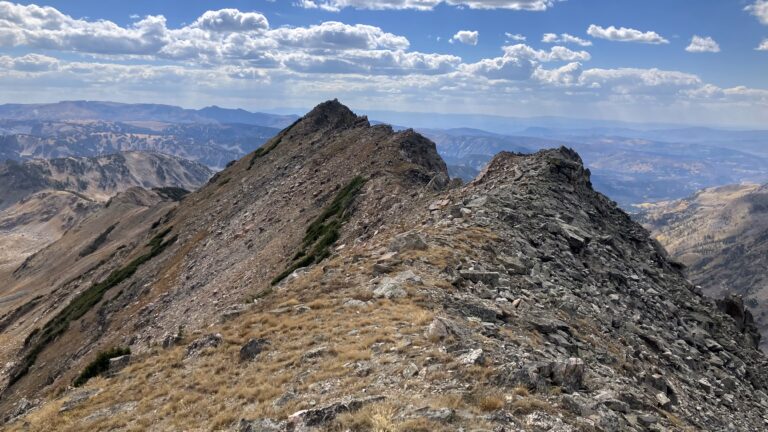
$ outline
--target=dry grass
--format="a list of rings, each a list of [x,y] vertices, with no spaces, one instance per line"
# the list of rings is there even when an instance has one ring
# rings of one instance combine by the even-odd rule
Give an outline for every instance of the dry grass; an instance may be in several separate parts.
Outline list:
[[[546,401],[532,397],[524,397],[513,402],[512,405],[513,412],[520,415],[524,415],[539,411],[553,413],[557,411],[556,408]]]
[[[484,412],[492,412],[500,410],[504,407],[506,402],[505,398],[502,394],[492,393],[482,395],[478,399],[477,406]]]

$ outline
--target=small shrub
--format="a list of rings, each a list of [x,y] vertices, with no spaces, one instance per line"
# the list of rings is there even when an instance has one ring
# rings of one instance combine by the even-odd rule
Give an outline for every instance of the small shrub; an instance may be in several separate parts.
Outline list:
[[[80,375],[76,378],[73,384],[75,387],[79,387],[85,384],[90,379],[102,374],[108,370],[110,359],[119,357],[130,354],[130,348],[121,348],[117,347],[106,351],[99,353],[93,361],[87,365]]]
[[[349,216],[348,210],[365,182],[363,177],[357,176],[339,192],[334,199],[314,221],[308,226],[303,242],[302,249],[295,254],[293,258],[294,262],[272,280],[271,284],[275,285],[284,279],[296,270],[322,261],[330,255],[330,246],[336,242],[340,235],[339,230]]]
[[[114,230],[117,225],[118,224],[114,224],[109,227],[92,241],[89,245],[84,248],[79,252],[79,256],[82,257],[88,256],[97,250],[105,243],[107,239],[109,234]]]

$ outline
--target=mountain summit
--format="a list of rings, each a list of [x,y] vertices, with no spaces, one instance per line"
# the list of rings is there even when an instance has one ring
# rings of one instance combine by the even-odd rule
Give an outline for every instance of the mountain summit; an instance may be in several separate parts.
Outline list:
[[[0,406],[16,429],[123,429],[140,428],[263,431],[350,430],[602,430],[760,430],[768,419],[768,362],[732,319],[742,309],[722,312],[687,281],[658,244],[611,201],[592,189],[590,175],[575,152],[564,147],[528,155],[499,153],[479,177],[465,186],[450,181],[432,142],[412,131],[394,132],[389,126],[373,126],[334,100],[321,105],[180,202],[155,211],[153,216],[118,221],[120,227],[134,231],[131,240],[106,236],[100,257],[56,255],[62,272],[46,282],[51,294],[33,298],[22,297],[4,318],[3,351],[7,381]],[[43,271],[54,255],[21,268],[16,283]]]

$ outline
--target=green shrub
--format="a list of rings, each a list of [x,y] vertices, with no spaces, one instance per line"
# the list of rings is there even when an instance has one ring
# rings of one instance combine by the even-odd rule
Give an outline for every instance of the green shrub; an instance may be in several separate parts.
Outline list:
[[[119,357],[130,354],[131,352],[129,348],[124,348],[116,347],[98,354],[96,358],[92,362],[88,364],[79,376],[75,380],[73,384],[75,387],[79,387],[85,384],[90,379],[106,372],[109,368],[109,363],[110,359]]]
[[[71,322],[80,318],[99,302],[107,291],[132,276],[141,265],[158,255],[177,240],[175,236],[163,242],[164,237],[168,235],[173,228],[169,227],[151,239],[148,244],[150,251],[136,258],[125,266],[112,272],[106,279],[92,285],[77,296],[53,318],[42,327],[41,331],[37,332],[34,338],[30,338],[30,343],[35,342],[16,368],[10,372],[9,386],[14,384],[26,374],[44,348],[67,330]]]
[[[105,243],[107,239],[109,234],[114,230],[117,225],[118,224],[114,224],[109,227],[92,241],[89,245],[84,248],[79,252],[79,256],[82,257],[88,256],[94,252]]]
[[[335,198],[309,226],[304,237],[302,248],[293,256],[293,263],[271,281],[271,285],[275,285],[284,279],[297,269],[319,262],[330,256],[330,248],[340,237],[340,229],[349,217],[348,210],[365,182],[364,177],[358,176],[337,193]]]

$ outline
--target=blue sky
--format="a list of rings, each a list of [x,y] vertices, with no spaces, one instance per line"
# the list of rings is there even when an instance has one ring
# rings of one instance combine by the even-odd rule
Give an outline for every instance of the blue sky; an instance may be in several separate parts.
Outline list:
[[[358,109],[494,114],[514,116],[552,115],[633,121],[653,121],[759,127],[768,123],[768,0],[384,0],[210,1],[194,0],[146,1],[52,1],[0,3],[0,102],[48,102],[61,99],[96,99],[132,102],[160,102],[195,107],[213,104],[259,110],[287,107],[305,108],[334,96]]]

